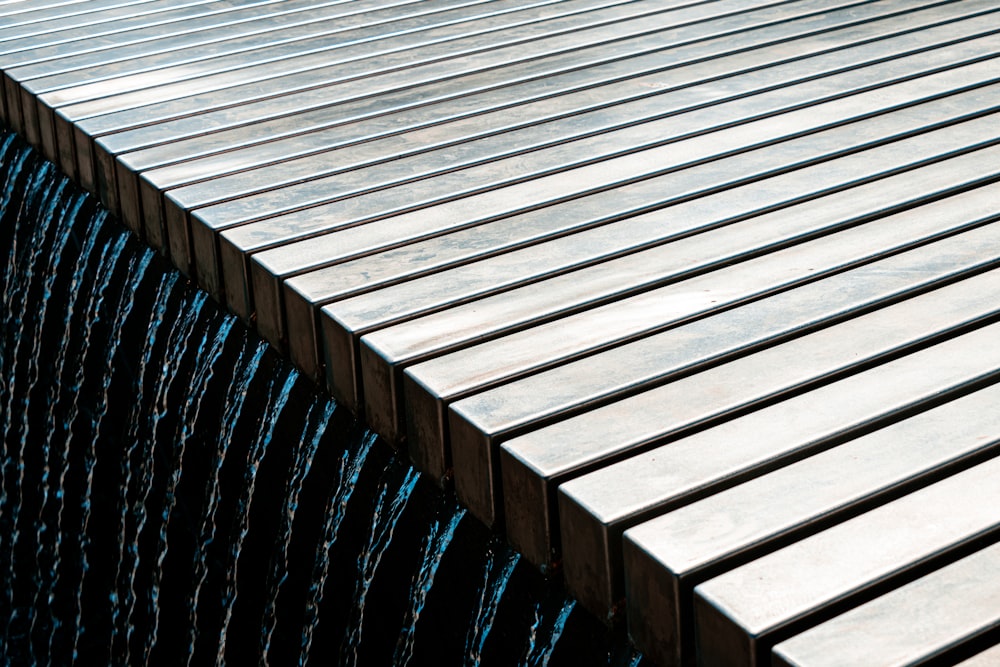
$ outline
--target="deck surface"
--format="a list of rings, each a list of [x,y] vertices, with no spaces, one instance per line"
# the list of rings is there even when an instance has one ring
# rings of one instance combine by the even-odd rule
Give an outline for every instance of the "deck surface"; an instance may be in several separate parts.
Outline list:
[[[933,657],[991,664],[987,649],[1000,640],[1000,171],[1000,4],[995,0],[324,0],[11,0],[0,3],[2,119],[107,205],[128,227],[243,319],[413,461],[543,570],[558,573],[581,603],[608,622],[626,619],[633,642],[658,663],[744,665],[909,664]]]

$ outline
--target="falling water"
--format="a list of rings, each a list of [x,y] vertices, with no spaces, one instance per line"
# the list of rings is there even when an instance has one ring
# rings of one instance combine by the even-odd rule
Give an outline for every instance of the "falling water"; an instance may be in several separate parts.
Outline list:
[[[214,367],[221,357],[225,343],[233,325],[231,320],[222,322],[209,345],[210,332],[206,330],[196,348],[200,353],[193,375],[195,379],[192,385],[194,391],[189,401],[182,407],[178,424],[181,432],[175,435],[170,477],[166,491],[166,501],[160,517],[160,528],[157,546],[157,565],[152,586],[151,607],[153,615],[152,629],[143,651],[144,662],[148,661],[149,650],[156,642],[161,616],[161,608],[156,604],[160,587],[160,574],[170,546],[167,540],[167,528],[176,506],[176,491],[179,484],[185,447],[192,435],[192,424],[196,423],[199,411],[208,390],[208,384],[214,374]],[[203,306],[204,300],[197,301],[198,310]]]
[[[251,445],[249,459],[245,471],[243,490],[239,497],[236,513],[238,529],[229,549],[226,582],[222,600],[224,615],[219,637],[218,664],[225,664],[228,631],[239,592],[236,585],[243,545],[249,531],[249,506],[253,499],[257,478],[257,472],[271,442],[278,419],[287,402],[296,378],[295,372],[290,370],[282,382],[276,377],[271,379],[266,406],[261,415],[259,432]]]
[[[362,468],[376,439],[370,435],[361,440],[361,446],[353,450],[345,449],[341,457],[336,484],[332,486],[332,493],[326,507],[326,520],[324,524],[323,537],[317,550],[316,560],[306,602],[306,614],[300,647],[300,666],[311,654],[312,640],[319,621],[318,608],[321,594],[329,572],[331,550],[337,541],[340,527],[346,515],[346,510],[361,473]]]
[[[529,644],[524,665],[538,665],[542,667],[548,666],[557,643],[565,629],[569,617],[575,607],[575,600],[566,599],[552,620],[547,619],[540,603],[536,611],[536,619],[529,635]],[[544,636],[544,641],[539,640]]]
[[[359,654],[365,617],[365,604],[377,571],[382,559],[392,540],[393,535],[419,478],[418,472],[411,468],[407,470],[402,480],[396,482],[392,479],[393,467],[386,470],[386,478],[381,486],[372,519],[370,538],[359,561],[357,585],[354,598],[354,606],[355,614],[349,626],[341,662],[345,665],[359,665]]]
[[[11,134],[0,134],[0,575],[0,661],[4,664],[162,664],[211,665],[430,664],[633,665],[639,662],[617,631],[608,631],[566,597],[557,579],[546,580],[434,485],[422,479],[408,462],[298,374],[252,333],[125,232],[94,202]]]
[[[146,403],[143,382],[136,382],[136,398],[128,414],[124,448],[120,459],[119,480],[120,492],[115,504],[118,514],[117,549],[114,574],[115,586],[112,590],[112,602],[109,644],[112,660],[127,662],[128,648],[127,639],[128,635],[127,614],[134,601],[131,573],[138,554],[137,543],[132,537],[129,507],[129,493],[134,490],[134,472],[144,472],[147,458],[138,454],[136,448],[138,444],[140,416]],[[151,365],[158,334],[165,317],[169,296],[176,287],[177,278],[175,274],[167,277],[159,286],[152,306],[147,334],[137,370],[137,378],[145,377],[147,368]],[[117,593],[120,589],[125,595]]]
[[[274,614],[279,595],[283,590],[289,576],[289,562],[288,549],[302,485],[312,465],[319,443],[320,438],[332,418],[336,405],[332,401],[325,404],[318,404],[311,406],[307,421],[307,435],[295,449],[293,473],[288,479],[286,487],[287,500],[282,518],[281,531],[275,544],[275,552],[272,558],[272,567],[270,578],[272,593],[264,613],[264,632],[261,638],[261,654],[266,665],[270,663],[272,643],[276,626]]]
[[[99,382],[100,391],[96,416],[92,420],[93,434],[84,464],[85,488],[83,506],[83,514],[78,532],[86,540],[87,538],[91,514],[93,486],[93,473],[96,462],[96,453],[93,446],[103,420],[109,409],[108,389],[113,370],[111,366],[119,339],[114,337],[110,342]],[[151,258],[149,252],[141,255],[135,255],[128,261],[128,272],[130,279],[125,291],[119,293],[119,299],[112,311],[113,318],[112,331],[118,330],[130,314],[134,303],[131,297],[143,279]],[[77,590],[75,606],[77,613],[74,626],[79,629],[75,635],[73,654],[77,654],[76,646],[78,638],[86,632],[83,622],[82,611],[82,599],[83,587],[79,586]],[[80,569],[84,575],[89,569],[88,550],[85,543],[80,553],[81,558]],[[120,255],[124,245],[120,240],[115,245],[116,255]],[[100,316],[94,313],[94,319]]]
[[[413,579],[409,597],[411,604],[406,616],[393,661],[397,665],[405,666],[409,664],[413,656],[416,627],[419,620],[437,571],[443,559],[446,550],[454,537],[459,525],[467,512],[463,509],[454,509],[450,514],[437,517],[433,522],[430,529],[423,542],[421,560]]]
[[[480,665],[484,648],[501,600],[520,559],[518,554],[505,545],[495,543],[489,548],[484,572],[484,579],[480,589],[480,596],[476,613],[466,642],[467,665]]]
[[[264,346],[258,345],[247,364],[243,361],[249,350],[241,350],[236,362],[240,371],[234,382],[224,411],[218,449],[213,453],[210,468],[212,472],[205,486],[202,515],[199,524],[198,537],[191,564],[193,586],[185,606],[187,629],[187,664],[190,664],[195,653],[200,595],[209,573],[208,562],[208,551],[220,529],[215,519],[220,505],[221,470],[226,460],[226,454],[236,420],[242,409],[251,381],[265,351]]]
[[[43,291],[44,298],[39,308],[35,309],[36,316],[34,320],[36,324],[45,320],[45,313],[52,287],[52,280],[61,257],[70,225],[82,201],[82,197],[76,197],[72,205],[64,209],[59,219],[59,226],[55,233],[56,242],[45,275]],[[52,467],[48,464],[51,448],[51,439],[45,436],[41,451],[41,460],[45,463],[39,488],[42,494],[38,506],[38,511],[34,519],[35,541],[38,550],[37,557],[41,559],[53,552],[48,539],[51,532],[43,518],[44,508],[48,506],[51,499],[49,492]],[[36,592],[32,606],[35,612],[29,632],[33,634],[44,634],[48,632],[38,626],[47,616],[40,611],[49,605],[49,589],[47,581],[42,581],[38,574],[43,568],[38,568],[34,580]],[[41,337],[36,335],[31,338],[32,348],[28,358],[28,382],[26,395],[31,395],[39,379],[39,375],[41,351],[38,346]],[[20,449],[23,453],[29,439],[30,424],[27,419],[29,410],[22,409]],[[60,188],[51,195],[54,202],[61,198],[64,188]],[[50,432],[54,431],[54,425],[49,423]]]
[[[8,257],[16,267],[16,272],[9,284],[13,287],[12,291],[6,293],[15,300],[20,300],[22,305],[20,311],[10,309],[6,311],[10,320],[24,323],[28,319],[27,306],[28,300],[22,292],[21,298],[17,299],[21,286],[31,274],[38,259],[39,252],[28,253],[30,258],[27,266],[17,266],[16,255],[13,251]],[[28,430],[30,426],[25,419],[27,412],[24,405],[19,405],[15,408],[15,394],[8,385],[5,404],[4,421],[9,427],[19,411],[22,415],[22,419],[18,420],[21,434],[17,450],[24,453],[28,437]],[[10,514],[13,531],[9,541],[10,557],[14,558],[14,546],[20,537],[18,524],[20,503],[15,500],[11,503],[5,491],[0,507]],[[38,334],[26,337],[32,347],[28,359],[28,394],[34,388],[37,378],[36,345]],[[50,207],[56,196],[49,199],[50,205],[41,215],[40,223],[35,230],[36,237],[43,235],[54,218],[54,212]],[[42,545],[45,538],[43,524],[35,520],[37,545]],[[50,187],[45,187],[35,180],[39,194],[57,195],[61,193],[61,188],[57,188],[56,192],[50,192]],[[17,491],[24,485],[23,466],[18,466]],[[42,461],[48,461],[49,442],[47,438],[42,450]],[[12,620],[5,633],[4,642],[10,641],[9,630],[17,624]],[[44,590],[43,584],[36,575],[33,581],[36,589]],[[36,595],[34,609],[45,600],[48,596]],[[5,599],[10,600],[13,595],[13,586],[7,586]],[[23,339],[14,340],[15,355],[20,348]],[[46,170],[36,176],[52,175],[54,172]],[[42,506],[47,496],[47,483],[43,492]],[[36,326],[39,319],[31,318],[31,322]],[[50,468],[46,467],[43,474],[47,476]],[[30,621],[36,620],[39,615],[35,615]],[[46,185],[51,186],[51,178]],[[12,584],[13,578],[6,580]]]

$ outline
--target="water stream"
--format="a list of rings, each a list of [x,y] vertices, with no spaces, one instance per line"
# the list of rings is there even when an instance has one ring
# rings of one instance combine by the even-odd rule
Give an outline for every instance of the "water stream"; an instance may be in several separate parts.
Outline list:
[[[633,665],[639,660],[617,632],[610,632],[566,597],[558,581],[547,581],[347,412],[305,380],[252,333],[119,227],[102,208],[11,134],[0,134],[0,657],[0,664],[366,665]]]

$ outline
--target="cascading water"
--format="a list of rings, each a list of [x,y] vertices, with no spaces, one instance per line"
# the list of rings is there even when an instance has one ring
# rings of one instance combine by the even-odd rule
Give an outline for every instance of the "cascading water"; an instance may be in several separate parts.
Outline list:
[[[11,134],[0,136],[0,426],[0,640],[2,664],[492,664],[635,664],[638,656],[565,597],[558,583],[547,582],[347,413],[313,388],[251,333],[108,219],[107,213]]]

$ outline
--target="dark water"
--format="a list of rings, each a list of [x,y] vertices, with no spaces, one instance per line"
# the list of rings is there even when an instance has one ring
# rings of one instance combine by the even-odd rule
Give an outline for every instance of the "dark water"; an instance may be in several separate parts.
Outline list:
[[[122,230],[101,208],[10,134],[0,134],[0,430],[0,664],[269,664],[420,665],[501,664],[631,665],[639,661],[622,640],[565,597],[558,582],[545,581],[446,495],[436,490],[354,418],[317,391],[255,336]]]

